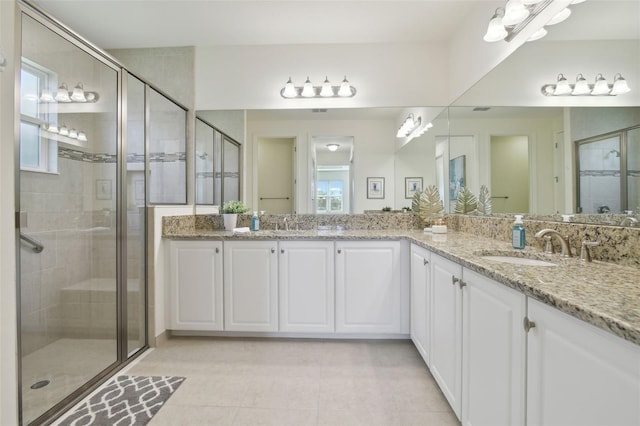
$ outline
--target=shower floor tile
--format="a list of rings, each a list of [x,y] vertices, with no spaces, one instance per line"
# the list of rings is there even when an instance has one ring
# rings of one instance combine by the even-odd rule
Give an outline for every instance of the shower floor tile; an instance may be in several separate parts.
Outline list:
[[[27,424],[39,416],[96,375],[116,360],[116,341],[104,339],[73,339],[63,338],[25,356],[22,361],[23,417],[23,424]],[[48,385],[35,389],[30,387],[41,381],[48,381]]]

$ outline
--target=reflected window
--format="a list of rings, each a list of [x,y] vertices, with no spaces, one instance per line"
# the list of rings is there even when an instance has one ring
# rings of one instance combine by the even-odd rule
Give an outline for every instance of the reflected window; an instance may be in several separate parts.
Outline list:
[[[348,213],[348,202],[345,190],[349,177],[349,166],[331,166],[333,167],[320,166],[318,169],[318,179],[316,183],[316,212],[319,214],[329,214]]]
[[[47,107],[40,102],[40,97],[51,81],[55,81],[55,76],[50,72],[25,58],[22,63],[21,74],[21,102],[20,109],[21,113],[20,130],[20,164],[21,170],[39,172],[48,172],[53,173],[57,172],[57,142],[50,138],[49,124],[57,130],[55,123],[49,123],[51,117],[56,117],[48,113]]]

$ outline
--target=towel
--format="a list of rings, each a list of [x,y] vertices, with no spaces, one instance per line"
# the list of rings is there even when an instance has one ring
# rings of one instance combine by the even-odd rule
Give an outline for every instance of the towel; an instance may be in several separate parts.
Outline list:
[[[233,229],[233,233],[249,233],[250,231],[249,227],[241,227],[239,228],[235,228]]]

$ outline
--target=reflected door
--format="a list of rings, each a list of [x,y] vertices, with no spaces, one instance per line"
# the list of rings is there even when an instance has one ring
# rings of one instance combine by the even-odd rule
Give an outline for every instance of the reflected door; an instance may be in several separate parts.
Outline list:
[[[621,182],[621,134],[610,136],[578,144],[578,212],[587,214],[594,213],[619,213],[622,209]]]
[[[21,116],[19,145],[20,149],[19,200],[16,207],[21,211],[19,229],[21,237],[19,255],[21,416],[23,424],[31,423],[60,404],[70,400],[79,388],[95,379],[118,360],[117,258],[118,114],[117,104],[119,72],[27,15],[22,16],[22,59],[20,101]]]

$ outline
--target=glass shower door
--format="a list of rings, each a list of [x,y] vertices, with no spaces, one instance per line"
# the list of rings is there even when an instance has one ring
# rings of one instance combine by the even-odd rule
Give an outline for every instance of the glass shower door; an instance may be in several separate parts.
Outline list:
[[[118,231],[117,227],[118,107],[118,70],[93,56],[30,16],[22,14],[22,51],[19,198],[20,223],[19,280],[20,292],[21,414],[22,424],[28,424],[72,399],[80,388],[98,377],[119,360],[117,279],[119,274],[117,260]]]

